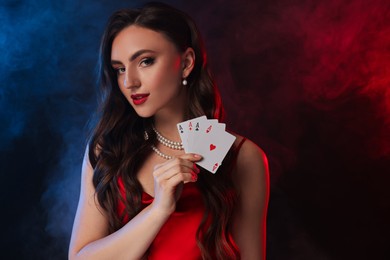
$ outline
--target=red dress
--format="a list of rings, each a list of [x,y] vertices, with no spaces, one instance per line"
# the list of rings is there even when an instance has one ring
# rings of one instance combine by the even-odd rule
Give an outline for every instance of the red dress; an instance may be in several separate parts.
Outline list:
[[[176,210],[171,215],[162,227],[152,243],[149,249],[148,259],[156,259],[163,260],[168,259],[172,260],[191,259],[201,259],[201,253],[196,243],[196,233],[204,213],[204,204],[200,193],[195,183],[188,183],[183,186],[183,190],[181,196],[176,205]],[[154,198],[143,191],[142,198],[142,204],[143,208],[152,203]],[[122,196],[125,196],[125,192],[123,182],[119,177],[118,182],[120,190]],[[124,210],[124,204],[120,201],[118,208],[118,212],[121,216]]]
[[[196,233],[199,226],[205,210],[204,203],[200,192],[195,183],[189,182],[191,183],[184,184],[181,196],[177,202],[175,211],[168,219],[162,227],[152,243],[149,249],[148,259],[154,259],[163,260],[167,259],[171,260],[194,259],[202,259],[200,250],[197,245],[196,240]],[[142,198],[142,206],[143,208],[152,203],[154,198],[143,191]],[[121,195],[124,199],[125,195],[125,190],[122,178],[118,178],[118,183]],[[119,200],[118,209],[118,214],[122,216],[125,206],[121,200]],[[244,138],[235,149],[235,157],[246,139]],[[123,225],[128,222],[128,218],[125,218]]]

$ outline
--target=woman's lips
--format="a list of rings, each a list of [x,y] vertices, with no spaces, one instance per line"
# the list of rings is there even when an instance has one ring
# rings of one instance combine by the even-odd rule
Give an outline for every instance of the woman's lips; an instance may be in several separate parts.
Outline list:
[[[150,94],[134,94],[132,95],[131,96],[131,97],[133,101],[134,104],[137,105],[143,104],[147,99]]]

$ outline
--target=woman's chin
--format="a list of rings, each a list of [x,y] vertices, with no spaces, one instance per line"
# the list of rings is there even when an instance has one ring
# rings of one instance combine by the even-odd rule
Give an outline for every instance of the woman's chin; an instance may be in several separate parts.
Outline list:
[[[148,118],[153,117],[155,113],[151,111],[142,111],[135,109],[136,114],[140,117],[143,118]]]

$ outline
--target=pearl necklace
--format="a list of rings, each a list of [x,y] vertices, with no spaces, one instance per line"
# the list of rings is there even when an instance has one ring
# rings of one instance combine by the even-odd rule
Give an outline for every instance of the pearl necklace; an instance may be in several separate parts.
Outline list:
[[[182,142],[175,142],[168,139],[163,136],[153,127],[153,131],[155,132],[157,136],[157,140],[162,144],[167,147],[172,148],[170,149],[180,150],[184,150]]]
[[[175,142],[168,139],[163,136],[153,127],[153,131],[156,133],[157,139],[160,143],[169,148],[179,150],[183,150],[183,144],[180,142]],[[163,158],[167,160],[169,160],[173,158],[173,156],[168,155],[160,151],[156,146],[152,145],[151,146],[152,150],[158,155]],[[146,131],[145,130],[144,135],[145,140],[147,140],[149,137]]]
[[[167,160],[169,160],[173,158],[173,156],[168,155],[161,152],[158,148],[153,145],[151,145],[151,147],[156,154],[163,158]]]

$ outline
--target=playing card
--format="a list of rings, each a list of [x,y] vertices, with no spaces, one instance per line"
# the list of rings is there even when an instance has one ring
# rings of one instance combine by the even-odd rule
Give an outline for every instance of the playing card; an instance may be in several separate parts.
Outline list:
[[[194,125],[195,126],[193,121],[196,121],[207,120],[206,116],[202,116],[197,118],[188,120],[177,124],[177,126],[183,145],[185,152],[188,153],[190,152],[188,140],[190,134],[195,131]]]
[[[211,134],[216,128],[220,128],[219,124],[218,126],[218,121],[219,120],[215,119],[210,120],[202,117],[195,119],[191,122],[193,122],[194,128],[192,132],[188,135],[188,152],[194,152],[193,149],[196,143],[203,140],[203,135],[207,134]]]
[[[203,159],[196,163],[200,166],[213,173],[217,171],[227,153],[237,137],[230,134],[225,131],[225,124],[219,123],[217,119],[208,119],[205,115],[197,118],[192,119],[176,124],[186,153],[196,153],[202,155]]]
[[[203,159],[196,163],[200,166],[206,169],[212,173],[216,172],[220,166],[223,160],[236,138],[236,137],[228,133],[223,130],[216,128],[212,133],[204,135],[202,139],[197,141],[193,148],[192,147],[193,152],[202,155]]]

